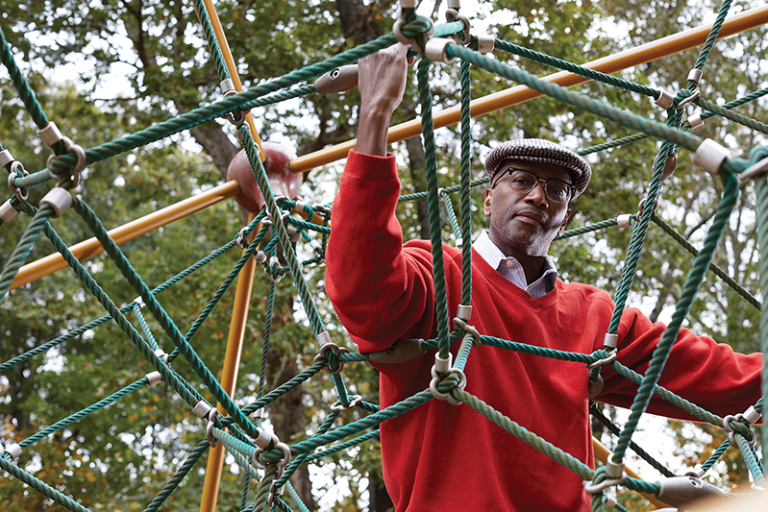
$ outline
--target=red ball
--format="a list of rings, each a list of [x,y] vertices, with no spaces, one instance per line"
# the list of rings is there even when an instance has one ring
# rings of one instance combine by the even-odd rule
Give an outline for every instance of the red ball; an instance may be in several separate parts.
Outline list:
[[[282,145],[271,142],[262,142],[262,147],[266,155],[266,159],[263,164],[266,171],[273,194],[292,199],[297,197],[303,178],[303,173],[294,174],[290,169],[290,161],[297,157],[294,152]],[[227,171],[227,180],[236,180],[240,186],[240,194],[234,197],[238,204],[246,210],[252,212],[260,212],[264,205],[264,201],[245,151],[241,149],[232,160]]]

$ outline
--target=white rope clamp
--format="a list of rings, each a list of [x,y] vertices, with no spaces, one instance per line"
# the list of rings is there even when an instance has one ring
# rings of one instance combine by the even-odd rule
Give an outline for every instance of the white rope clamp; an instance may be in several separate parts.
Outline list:
[[[46,204],[50,205],[54,212],[51,218],[59,218],[72,204],[72,197],[69,191],[65,188],[57,186],[49,191],[40,201],[41,205]]]
[[[450,39],[444,38],[430,38],[425,45],[424,53],[427,58],[428,59],[433,62],[438,62],[451,63],[457,60],[455,57],[448,57],[446,52],[448,45],[453,43]]]
[[[404,9],[415,9],[419,5],[419,0],[401,0],[397,15],[397,19],[393,26],[393,33],[399,42],[406,45],[410,45],[417,53],[424,53],[424,50],[416,39],[412,39],[407,37],[402,33],[402,29],[405,24]],[[430,22],[430,28],[424,35],[428,40],[434,32],[434,25]]]
[[[485,54],[493,52],[495,48],[495,36],[488,34],[481,34],[477,36],[478,46],[478,51],[483,54]]]
[[[17,217],[20,212],[14,208],[10,199],[3,203],[0,207],[0,218],[4,223],[9,224]]]
[[[667,91],[663,89],[658,89],[659,97],[654,100],[654,104],[666,110],[670,108],[674,105],[674,96]]]
[[[616,217],[617,226],[621,228],[627,228],[631,226],[631,222],[632,214],[622,214]]]
[[[472,311],[472,306],[470,305],[459,304],[457,310],[457,318],[462,320],[467,323],[470,319]]]
[[[0,167],[6,167],[10,164],[15,160],[9,150],[5,149],[1,151],[0,152]]]
[[[463,45],[467,45],[471,42],[470,29],[471,27],[468,18],[458,12],[458,8],[454,9],[449,7],[445,14],[447,22],[460,21],[463,23],[463,27],[462,31],[452,36],[456,42]]]
[[[695,130],[704,124],[700,111],[689,116],[687,120],[691,128],[691,130]]]
[[[19,444],[15,443],[6,445],[3,451],[10,455],[14,462],[18,460],[18,459],[22,453],[22,449]]]
[[[443,393],[439,391],[437,387],[442,379],[453,373],[459,375],[459,382],[455,387],[464,390],[467,382],[466,377],[463,371],[457,368],[452,368],[453,356],[450,352],[447,359],[440,358],[439,352],[435,354],[435,363],[431,369],[431,379],[429,388],[433,396],[438,399],[447,401],[450,404],[455,406],[462,405],[460,401],[455,399],[450,393]]]
[[[693,82],[697,84],[699,83],[701,79],[703,74],[702,70],[696,68],[692,68],[694,69],[691,69],[687,77],[688,82]]]
[[[206,419],[208,414],[213,408],[206,401],[202,400],[196,404],[196,405],[193,409],[193,413],[202,419]]]
[[[680,101],[676,107],[677,110],[681,110],[686,106],[695,101],[700,97],[701,93],[700,88],[696,87],[689,97],[687,97]]]
[[[158,349],[153,353],[159,358],[163,360],[164,364],[168,365],[169,355],[165,353],[162,349]]]
[[[254,441],[257,447],[252,456],[252,461],[253,465],[262,469],[266,467],[258,460],[259,455],[264,452],[273,449],[279,449],[283,452],[283,456],[277,463],[277,474],[275,478],[279,479],[292,457],[290,447],[286,444],[280,441],[278,437],[274,434],[270,434],[258,428],[259,436]]]
[[[587,368],[591,370],[596,368],[600,368],[604,366],[608,365],[615,361],[617,356],[617,351],[614,349],[610,349],[609,355],[604,358],[599,359],[591,363],[587,364]]]
[[[149,387],[153,387],[158,384],[162,381],[162,375],[157,371],[149,373],[145,375],[145,377],[147,379]]]
[[[714,176],[718,175],[721,167],[725,160],[731,157],[731,153],[723,146],[711,139],[705,139],[696,150],[693,161],[695,165]]]

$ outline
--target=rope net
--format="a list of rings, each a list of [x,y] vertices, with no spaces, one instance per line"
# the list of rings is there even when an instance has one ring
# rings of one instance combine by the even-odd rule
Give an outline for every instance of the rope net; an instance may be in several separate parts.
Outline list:
[[[11,157],[4,157],[12,193],[3,208],[6,224],[16,211],[30,220],[0,274],[0,298],[11,301],[14,278],[44,234],[107,314],[0,364],[0,374],[107,323],[114,323],[154,370],[113,393],[24,439],[7,439],[0,460],[2,471],[71,511],[88,510],[74,493],[50,486],[25,467],[25,449],[147,386],[166,385],[190,422],[200,421],[206,433],[144,510],[157,511],[214,445],[221,444],[245,475],[240,511],[309,510],[288,480],[298,470],[327,456],[376,441],[379,424],[437,398],[473,408],[511,434],[551,457],[581,476],[593,490],[593,510],[611,506],[626,510],[602,491],[613,484],[649,495],[659,495],[660,485],[629,477],[615,482],[604,466],[594,470],[464,390],[461,378],[475,343],[589,366],[591,382],[597,382],[604,365],[640,385],[626,424],[617,427],[594,406],[590,412],[619,438],[611,462],[622,467],[629,448],[669,478],[674,474],[631,440],[653,393],[701,420],[733,434],[700,467],[706,472],[735,443],[756,484],[763,485],[765,477],[750,416],[721,418],[657,385],[673,342],[709,269],[758,311],[762,302],[711,261],[738,198],[740,183],[757,176],[758,241],[761,248],[767,244],[768,187],[763,177],[768,148],[758,146],[744,159],[714,149],[715,157],[701,156],[702,166],[723,184],[720,204],[700,250],[657,215],[655,209],[669,162],[683,149],[701,155],[710,144],[691,132],[698,120],[683,117],[687,105],[697,105],[704,112],[700,119],[718,116],[766,135],[768,126],[732,110],[767,94],[768,88],[719,104],[701,98],[696,71],[675,95],[588,69],[505,41],[494,41],[497,50],[556,67],[614,87],[650,97],[666,110],[666,123],[647,119],[545,81],[478,51],[486,41],[472,33],[466,46],[451,42],[429,58],[461,60],[461,183],[439,188],[429,75],[431,60],[423,57],[418,66],[418,88],[426,162],[427,192],[403,195],[400,202],[428,199],[432,248],[442,247],[441,200],[449,227],[464,253],[462,304],[471,304],[471,189],[486,184],[486,179],[471,179],[471,67],[479,68],[639,133],[579,151],[583,155],[605,151],[651,137],[662,141],[640,214],[624,215],[564,232],[562,239],[623,227],[632,229],[619,286],[614,292],[615,310],[607,336],[616,335],[649,230],[653,223],[695,258],[669,325],[644,376],[617,363],[612,345],[588,354],[557,351],[488,336],[473,329],[467,317],[454,322],[444,300],[436,305],[438,337],[420,342],[422,350],[437,349],[438,358],[447,359],[451,343],[461,343],[453,367],[436,375],[434,386],[381,411],[372,398],[351,394],[346,365],[366,364],[368,356],[341,348],[331,341],[304,273],[306,269],[321,266],[330,229],[331,209],[324,204],[309,205],[273,195],[252,131],[243,123],[236,128],[266,205],[241,232],[209,255],[151,289],[108,232],[99,217],[81,196],[70,194],[83,167],[161,140],[221,116],[242,117],[247,110],[318,92],[307,81],[403,40],[423,49],[429,40],[455,35],[466,38],[464,22],[456,19],[435,27],[411,7],[401,9],[399,31],[344,52],[132,134],[85,150],[59,133],[43,139],[54,150],[45,170],[29,173]],[[263,266],[272,280],[266,300],[267,325],[263,328],[260,385],[246,405],[235,403],[191,342],[249,260]],[[276,293],[283,286],[297,294],[319,349],[314,360],[289,381],[268,391],[265,378]],[[282,440],[265,430],[263,408],[325,370],[329,372],[335,402],[322,426],[302,440]],[[70,207],[96,239],[138,297],[132,302],[119,307],[57,233],[55,219]],[[239,245],[244,251],[187,331],[169,315],[158,296]],[[50,134],[48,119],[16,62],[1,30],[2,59],[30,116],[41,131]],[[205,6],[200,0],[194,3],[221,80],[231,79]],[[731,5],[725,1],[693,69],[702,71]],[[26,202],[26,190],[59,179],[54,191],[65,199],[47,195],[37,208]],[[446,297],[441,249],[433,251],[435,297]],[[365,413],[360,419],[339,424],[352,407]],[[314,256],[301,261],[299,247],[311,241]],[[166,354],[159,344],[158,328],[175,348]],[[765,354],[768,325],[763,314],[760,339]],[[765,250],[760,258],[762,280],[768,279]],[[451,195],[460,193],[458,213]],[[763,454],[768,440],[763,432]]]

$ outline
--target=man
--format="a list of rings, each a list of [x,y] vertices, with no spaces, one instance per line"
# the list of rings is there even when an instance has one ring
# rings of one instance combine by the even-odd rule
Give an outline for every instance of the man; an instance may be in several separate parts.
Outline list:
[[[471,323],[483,334],[560,350],[589,353],[602,347],[614,306],[607,293],[580,283],[563,284],[547,254],[552,240],[564,230],[570,214],[570,201],[585,190],[591,171],[586,161],[567,149],[545,140],[512,141],[495,149],[485,163],[491,179],[483,206],[491,225],[473,246],[473,290]],[[400,189],[394,157],[386,154],[386,135],[391,115],[403,97],[407,67],[405,46],[398,46],[359,61],[360,121],[356,151],[351,151],[334,206],[334,225],[327,252],[327,291],[344,325],[363,354],[389,349],[399,339],[436,337],[430,242],[412,241],[403,246],[401,228],[394,214]],[[448,511],[588,511],[590,503],[579,476],[516,438],[465,405],[454,406],[439,400],[433,400],[381,425],[384,480],[398,512],[431,510]],[[531,431],[589,465],[594,466],[588,414],[588,369],[583,365],[481,346],[472,350],[466,368],[466,390]],[[759,398],[760,355],[745,356],[684,330],[677,340],[660,384],[721,415],[742,412]],[[379,364],[381,404],[385,408],[428,388],[435,350],[398,364]],[[643,373],[665,326],[652,323],[636,309],[626,309],[619,330],[619,361]],[[449,314],[455,315],[461,297],[461,253],[456,248],[444,247]],[[607,369],[600,400],[625,407],[631,404],[637,386]],[[653,401],[650,412],[685,418],[686,414],[662,400]]]

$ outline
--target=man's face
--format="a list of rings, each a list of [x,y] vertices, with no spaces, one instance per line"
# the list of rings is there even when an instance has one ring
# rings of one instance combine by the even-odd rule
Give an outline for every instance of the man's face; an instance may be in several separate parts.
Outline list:
[[[571,212],[567,203],[558,203],[548,198],[542,182],[537,182],[529,192],[523,193],[510,186],[511,173],[504,171],[512,167],[529,171],[541,180],[557,179],[572,184],[572,180],[569,171],[559,165],[508,160],[501,165],[485,195],[484,214],[490,218],[490,227],[489,234],[493,242],[508,256],[545,256],[554,238],[563,233]]]

